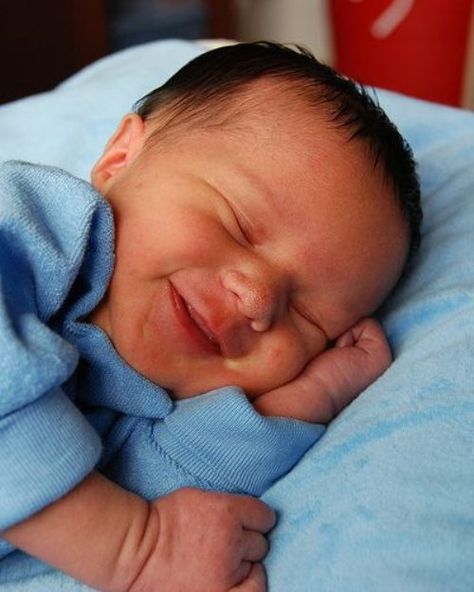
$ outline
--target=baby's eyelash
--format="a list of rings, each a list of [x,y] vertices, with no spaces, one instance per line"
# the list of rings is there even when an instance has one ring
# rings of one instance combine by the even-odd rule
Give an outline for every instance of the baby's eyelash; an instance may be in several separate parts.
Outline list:
[[[327,341],[329,341],[329,339],[326,333],[319,322],[316,320],[312,318],[298,307],[293,304],[291,304],[291,306],[296,313],[303,318],[309,323],[320,330],[325,336]]]
[[[243,238],[249,245],[253,245],[252,239],[246,225],[242,219],[237,213],[235,209],[227,199],[225,200],[231,212],[239,231]]]
[[[247,225],[243,222],[240,216],[236,212],[235,208],[227,198],[227,197],[221,194],[221,196],[225,202],[232,215],[240,233],[246,242],[251,245],[253,244],[251,238],[250,234],[247,229]]]
[[[250,244],[252,244],[252,241],[247,229],[234,210],[232,209],[233,214],[239,230],[246,241]]]
[[[302,312],[300,308],[293,304],[291,304],[291,308],[300,316],[304,318],[305,320],[314,325],[316,325],[316,323],[303,312]]]

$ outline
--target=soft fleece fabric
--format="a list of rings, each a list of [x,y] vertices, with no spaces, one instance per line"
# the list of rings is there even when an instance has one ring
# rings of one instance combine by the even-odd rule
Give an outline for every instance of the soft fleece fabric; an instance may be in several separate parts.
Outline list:
[[[395,353],[395,362],[386,374],[357,399],[330,425],[322,438],[290,473],[273,485],[262,498],[278,510],[279,521],[271,536],[271,550],[265,562],[269,579],[269,592],[472,592],[474,588],[474,467],[474,391],[472,371],[474,348],[474,114],[378,90],[380,103],[413,147],[420,168],[424,214],[422,248],[412,268],[380,315]],[[165,41],[135,47],[113,55],[86,68],[53,91],[0,107],[0,160],[15,158],[55,164],[85,179],[120,118],[140,96],[164,82],[167,76],[204,49],[195,43]],[[30,577],[0,588],[2,592],[78,592],[86,589],[62,575]]]
[[[259,416],[239,389],[228,387],[174,404],[165,390],[138,374],[119,357],[103,331],[83,321],[104,295],[113,269],[113,219],[108,204],[86,183],[58,169],[11,161],[0,166],[0,475],[0,530],[24,519],[67,492],[97,466],[117,482],[150,500],[185,485],[260,496],[276,479],[287,472],[324,431],[324,427],[293,420]],[[26,559],[5,543],[0,550],[0,583],[17,579],[39,568],[39,561],[28,567]]]

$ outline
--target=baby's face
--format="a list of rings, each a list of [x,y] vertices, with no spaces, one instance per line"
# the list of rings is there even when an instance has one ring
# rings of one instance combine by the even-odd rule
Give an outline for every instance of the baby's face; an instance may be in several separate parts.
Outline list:
[[[407,230],[387,185],[373,169],[360,143],[346,142],[340,132],[329,128],[323,119],[308,121],[308,116],[292,116],[291,126],[282,105],[282,113],[260,114],[234,130],[219,127],[211,132],[196,131],[143,151],[143,143],[151,128],[135,115],[127,116],[93,171],[93,183],[112,205],[116,223],[116,265],[107,296],[91,317],[109,336],[120,355],[139,372],[183,398],[224,385],[240,385],[252,397],[290,381],[334,339],[380,305],[399,277],[407,251]]]

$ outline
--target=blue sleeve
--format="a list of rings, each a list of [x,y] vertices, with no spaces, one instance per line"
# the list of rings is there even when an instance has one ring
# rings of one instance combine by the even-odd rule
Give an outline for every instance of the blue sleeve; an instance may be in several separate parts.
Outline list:
[[[77,349],[50,328],[51,319],[66,296],[80,262],[81,256],[78,242],[72,239],[83,234],[77,226],[65,224],[61,238],[56,230],[61,227],[66,208],[54,208],[55,231],[48,227],[48,208],[52,207],[49,202],[34,201],[31,194],[36,183],[47,193],[54,188],[61,198],[71,197],[68,184],[63,184],[52,174],[43,174],[39,168],[10,164],[0,166],[0,531],[26,518],[69,491],[93,469],[101,453],[100,438],[61,388],[75,370],[78,360]]]
[[[164,419],[162,430],[157,425],[154,431],[154,437],[164,451],[186,470],[203,480],[212,483],[212,487],[221,490],[261,495],[270,485],[289,471],[303,455],[321,436],[324,431],[324,426],[286,418],[264,417],[257,412],[240,389],[233,387],[225,387],[197,397],[181,401],[176,406],[176,410]]]
[[[235,387],[224,387],[199,396],[177,402],[174,410],[162,420],[124,420],[121,430],[129,430],[123,445],[105,470],[108,476],[123,486],[149,499],[153,499],[181,487],[194,486],[207,489],[260,496],[278,479],[287,473],[313,444],[317,442],[325,430],[324,426],[286,418],[261,416],[252,406],[243,392]],[[133,422],[126,427],[127,421]]]

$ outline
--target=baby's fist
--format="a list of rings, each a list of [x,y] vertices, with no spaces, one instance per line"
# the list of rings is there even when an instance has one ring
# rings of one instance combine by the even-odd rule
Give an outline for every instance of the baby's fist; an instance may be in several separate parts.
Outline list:
[[[391,351],[382,328],[378,322],[371,318],[366,318],[361,320],[337,339],[334,347],[324,352],[313,361],[307,368],[309,379],[312,373],[326,386],[329,400],[328,413],[328,421],[336,415],[359,394],[379,377],[390,365],[392,360]]]
[[[266,592],[265,574],[261,562],[269,549],[265,535],[275,524],[275,513],[260,500],[248,496],[209,492],[191,488],[184,488],[176,491],[154,502],[151,507],[158,517],[158,537],[145,564],[129,592],[151,592],[156,590],[162,592]]]

